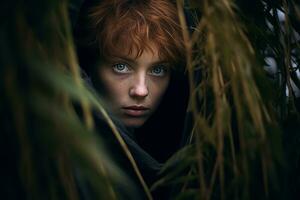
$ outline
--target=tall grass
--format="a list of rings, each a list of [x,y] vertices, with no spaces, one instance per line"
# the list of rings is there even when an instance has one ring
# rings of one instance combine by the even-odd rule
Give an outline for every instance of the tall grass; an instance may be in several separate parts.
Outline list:
[[[290,21],[290,8],[298,9],[294,3],[285,1],[279,2],[257,1],[253,3],[256,10],[247,11],[242,8],[246,1],[233,1],[229,0],[211,1],[207,0],[199,1],[187,1],[187,9],[194,14],[195,25],[188,27],[183,9],[185,4],[182,0],[178,0],[177,5],[187,51],[187,70],[191,93],[188,113],[192,115],[193,125],[190,134],[189,145],[167,162],[161,173],[165,176],[153,186],[152,190],[162,184],[170,184],[179,188],[180,193],[173,196],[177,199],[280,199],[292,197],[291,188],[282,193],[282,188],[286,188],[286,179],[288,166],[295,164],[300,156],[293,157],[290,163],[286,158],[286,154],[291,148],[284,145],[287,132],[283,129],[286,120],[292,118],[294,126],[299,126],[299,112],[296,108],[295,103],[296,99],[295,92],[296,87],[292,88],[291,81],[296,82],[300,80],[295,75],[291,79],[291,73],[299,72],[299,62],[296,67],[291,65],[291,61],[298,60],[299,55],[290,53],[299,51],[297,38],[292,39],[294,29]],[[281,65],[274,75],[281,77],[274,80],[264,69],[266,65],[265,61],[270,51],[272,56],[276,57],[277,65]],[[279,22],[276,12],[285,12],[285,22]],[[263,25],[253,23],[258,18]],[[270,31],[270,25],[275,28]],[[291,41],[297,41],[292,45]],[[295,168],[293,172],[297,176]],[[272,9],[273,14],[269,14]]]
[[[67,8],[69,1],[32,1],[17,1],[1,3],[1,7],[6,20],[2,19],[0,36],[1,44],[1,120],[1,139],[2,153],[10,159],[4,161],[3,180],[1,186],[3,190],[3,198],[48,199],[79,199],[83,196],[95,199],[120,199],[124,195],[134,199],[138,199],[137,189],[134,184],[113,160],[98,133],[94,131],[94,124],[92,110],[102,113],[103,117],[111,127],[113,131],[132,163],[134,169],[138,175],[148,197],[152,198],[142,178],[130,153],[111,120],[106,113],[99,98],[94,91],[85,84],[81,77],[76,55],[74,50]],[[76,106],[82,110],[83,122],[78,117]]]
[[[300,18],[300,9],[297,2],[257,0],[250,6],[247,1],[215,0],[191,0],[187,1],[177,0],[178,11],[187,51],[187,65],[186,72],[189,78],[190,96],[188,111],[191,129],[187,129],[188,143],[169,160],[165,164],[161,171],[161,179],[152,186],[153,190],[166,185],[171,185],[171,199],[289,199],[293,198],[300,183],[298,176],[300,154],[298,148],[300,139],[299,132],[300,118],[297,91],[300,87],[299,80],[299,37],[296,33]],[[68,2],[55,0],[43,1],[33,0],[25,2],[18,0],[0,4],[5,18],[1,18],[0,39],[0,67],[1,153],[4,159],[4,170],[1,170],[1,192],[3,198],[50,199],[77,199],[86,195],[93,199],[140,199],[135,185],[113,160],[113,156],[105,146],[105,142],[94,129],[93,109],[102,114],[129,160],[140,181],[148,199],[153,199],[126,145],[102,105],[101,100],[92,89],[87,86],[81,78],[74,49],[67,12]],[[192,27],[186,20],[184,7],[192,14],[194,23]],[[277,68],[269,70],[267,61],[271,58],[275,60]],[[78,116],[76,106],[81,108],[83,121]],[[279,14],[283,12],[284,20],[280,20]]]

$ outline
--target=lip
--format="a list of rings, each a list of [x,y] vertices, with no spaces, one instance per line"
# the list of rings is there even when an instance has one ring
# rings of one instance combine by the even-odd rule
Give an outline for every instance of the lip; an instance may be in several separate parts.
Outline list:
[[[133,117],[142,117],[146,115],[147,115],[147,114],[149,110],[149,108],[142,106],[126,106],[128,107],[124,107],[122,108],[125,114],[130,116]]]

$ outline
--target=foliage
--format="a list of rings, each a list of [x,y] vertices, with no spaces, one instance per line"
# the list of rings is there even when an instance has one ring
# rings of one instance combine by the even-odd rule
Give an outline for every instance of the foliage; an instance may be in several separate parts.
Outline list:
[[[81,77],[73,44],[67,9],[68,1],[37,1],[33,0],[26,2],[22,1],[2,2],[1,7],[4,14],[7,18],[1,18],[0,38],[1,42],[1,85],[1,154],[5,157],[1,177],[1,198],[12,199],[78,199],[82,197],[96,199],[120,199],[124,195],[134,199],[138,198],[136,187],[128,177],[113,161],[102,140],[93,129],[94,120],[92,114],[92,110],[97,110],[103,114],[104,118],[110,125],[117,137],[119,136],[115,127],[103,108],[101,100],[92,89],[85,85]],[[126,146],[120,140],[125,152],[129,152]],[[82,111],[83,121],[78,114],[80,108]],[[132,167],[136,167],[134,162]]]
[[[186,0],[185,8],[193,17],[194,24],[188,24],[184,12],[183,0],[178,0],[177,5],[187,51],[187,73],[189,77],[190,97],[188,112],[192,117],[187,119],[193,127],[185,133],[189,138],[184,147],[166,162],[160,173],[161,178],[151,187],[154,191],[169,185],[172,199],[292,199],[299,195],[297,188],[300,184],[299,167],[300,154],[298,147],[300,142],[299,131],[300,126],[299,107],[299,39],[300,7],[296,2],[286,0],[280,1],[258,0],[252,1],[238,0],[234,2],[230,0]],[[113,133],[130,161],[149,199],[152,198],[126,145],[102,105],[101,100],[93,90],[87,86],[81,78],[74,49],[67,12],[68,1],[49,0],[45,1],[31,0],[26,2],[18,0],[0,3],[4,15],[1,19],[0,34],[0,67],[1,153],[4,161],[2,173],[1,197],[12,199],[78,199],[88,193],[92,199],[122,199],[126,196],[131,199],[139,198],[134,184],[116,164],[106,147],[105,142],[94,129],[93,109],[100,112],[111,128]],[[82,120],[78,116],[76,105],[82,109]],[[275,68],[270,65],[276,63]]]
[[[296,75],[299,71],[299,43],[299,35],[295,37],[296,31],[290,19],[293,15],[294,24],[299,23],[299,7],[293,2],[282,1],[278,2],[258,0],[254,2],[240,1],[234,2],[229,0],[211,1],[207,0],[199,1],[187,1],[189,12],[193,12],[195,24],[192,28],[192,33],[189,32],[183,9],[183,1],[177,1],[187,52],[187,68],[191,92],[189,108],[193,123],[188,148],[194,148],[193,153],[184,154],[180,152],[171,159],[162,173],[166,174],[162,180],[167,179],[167,183],[179,189],[180,194],[175,194],[174,199],[240,199],[276,199],[295,198],[295,189],[299,185],[299,178],[294,178],[298,174],[297,169],[299,156],[297,148],[299,144],[299,133],[290,134],[291,126],[299,128],[300,120],[296,102],[299,101],[295,93],[299,90],[299,79]],[[275,59],[278,67],[271,75],[266,65],[270,57]],[[284,21],[278,20],[278,12],[284,13]],[[183,158],[183,162],[175,162],[178,157]],[[287,142],[293,142],[293,145],[286,145]],[[161,179],[156,185],[161,184]],[[294,185],[289,182],[298,183]]]

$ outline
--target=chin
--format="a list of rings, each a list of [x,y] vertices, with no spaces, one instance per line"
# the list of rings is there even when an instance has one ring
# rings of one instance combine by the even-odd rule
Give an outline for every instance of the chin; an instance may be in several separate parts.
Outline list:
[[[126,127],[133,128],[138,128],[142,126],[145,122],[145,120],[143,119],[127,119],[123,121],[123,122]]]

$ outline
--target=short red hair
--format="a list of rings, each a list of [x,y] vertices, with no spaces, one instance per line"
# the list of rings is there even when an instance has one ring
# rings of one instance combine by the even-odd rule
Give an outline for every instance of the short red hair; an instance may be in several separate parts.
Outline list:
[[[97,44],[100,52],[100,57],[104,59],[112,55],[123,53],[132,54],[133,51],[137,53],[137,57],[141,55],[145,49],[153,52],[152,48],[154,44],[159,50],[158,54],[160,57],[169,61],[177,63],[184,60],[185,54],[181,28],[179,24],[178,16],[176,6],[169,0],[102,0],[99,5],[94,6],[89,10],[88,21],[90,40],[91,44]]]

